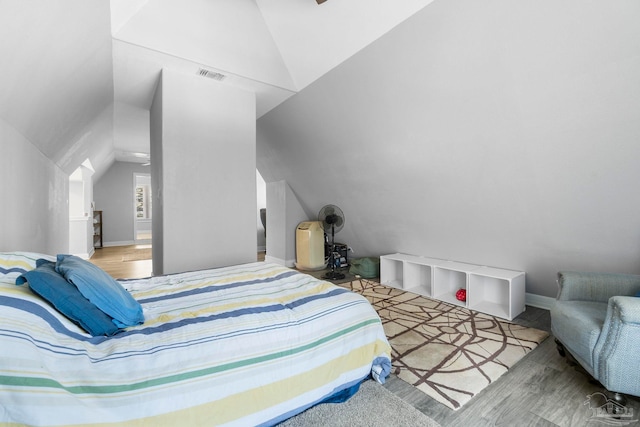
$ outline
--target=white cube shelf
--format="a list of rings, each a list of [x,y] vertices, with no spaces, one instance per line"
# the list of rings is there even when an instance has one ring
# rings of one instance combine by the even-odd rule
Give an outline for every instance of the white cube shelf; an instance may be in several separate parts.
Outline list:
[[[525,310],[525,273],[523,272],[471,264],[403,254],[393,254],[380,256],[380,271],[381,283],[452,304],[511,320]],[[466,301],[457,301],[456,292],[465,288],[467,297]]]

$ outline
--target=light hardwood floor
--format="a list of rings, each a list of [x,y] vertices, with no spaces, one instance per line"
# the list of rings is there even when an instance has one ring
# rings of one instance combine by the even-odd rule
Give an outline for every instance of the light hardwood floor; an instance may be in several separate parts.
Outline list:
[[[589,419],[594,414],[585,403],[589,394],[604,390],[600,385],[591,383],[585,375],[566,363],[557,353],[553,337],[549,336],[539,347],[532,351],[500,378],[477,395],[467,404],[457,411],[451,410],[393,375],[387,380],[385,387],[429,416],[443,426],[477,427],[492,426],[530,426],[559,427],[606,426],[602,419]],[[98,249],[90,260],[116,278],[135,278],[151,276],[151,260],[123,261],[123,255],[125,251],[149,246],[109,247]],[[526,311],[515,319],[516,323],[550,332],[549,311],[528,306]],[[640,419],[640,398],[628,397],[627,407],[633,410],[634,420]],[[264,260],[264,253],[258,253],[257,260]],[[627,426],[640,426],[640,422],[635,422]],[[636,365],[629,369],[639,369]]]
[[[152,259],[145,259],[128,261],[124,261],[126,254],[141,249],[147,249],[152,247],[148,244],[146,245],[133,245],[96,248],[94,254],[89,261],[100,267],[110,275],[117,279],[143,278],[152,276]],[[264,252],[257,252],[256,261],[264,261],[265,256]]]
[[[147,259],[130,261],[124,261],[125,254],[138,249],[146,249],[151,247],[151,245],[130,245],[124,246],[105,247],[96,249],[94,254],[89,261],[90,261],[101,268],[114,278],[142,278],[152,276],[152,263],[151,259]]]

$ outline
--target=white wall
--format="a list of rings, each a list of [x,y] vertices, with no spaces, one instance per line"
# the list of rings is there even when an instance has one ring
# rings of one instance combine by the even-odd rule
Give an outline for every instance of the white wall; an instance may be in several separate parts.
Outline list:
[[[555,273],[562,268],[640,273],[640,200],[636,194],[640,175],[640,54],[640,3],[631,0],[585,3],[574,0],[530,2],[450,0],[434,2],[258,121],[258,167],[267,183],[286,179],[308,212],[316,212],[326,203],[338,204],[346,214],[346,226],[336,238],[354,247],[355,256],[376,255],[398,251],[527,271],[527,292],[552,297],[556,295]]]
[[[81,165],[69,176],[69,247],[68,252],[86,259],[90,258],[94,251],[94,229],[91,204],[93,200],[93,183],[92,178],[94,171],[88,167]]]
[[[297,89],[300,90],[355,53],[434,0],[408,0],[398,1],[376,0],[356,0],[327,2],[320,6],[314,1],[278,0],[255,0],[260,10],[292,76]]]
[[[76,159],[76,150],[87,151],[99,150],[102,140],[91,134],[96,118],[109,108],[113,100],[113,71],[111,45],[109,1],[87,2],[81,0],[55,1],[35,0],[27,2],[13,1],[3,2],[0,17],[0,55],[3,65],[0,87],[0,117],[9,123],[42,152],[60,166],[67,174],[71,174],[88,156],[86,152],[78,153],[79,161],[66,161]],[[98,166],[101,162],[91,157],[93,164]],[[103,117],[111,122],[111,117]]]
[[[81,179],[79,180],[70,179],[69,184],[69,211],[70,217],[80,217],[84,216],[85,209],[84,208],[84,183]]]
[[[160,95],[154,99],[151,114],[151,139],[152,185],[161,182],[154,189],[154,244],[154,274],[164,274],[256,261],[256,188],[255,139],[255,95],[200,77],[163,70]],[[157,270],[155,259],[158,234],[162,235],[162,272]],[[156,225],[157,211],[162,211],[162,222]],[[161,112],[157,111],[156,103],[161,103]],[[156,162],[159,150],[161,161]],[[161,175],[158,182],[153,175]]]
[[[0,172],[0,201],[0,251],[14,251],[18,250],[52,254],[68,252],[69,240],[68,175],[46,157],[29,141],[16,130],[0,118],[0,150],[4,160]]]
[[[149,108],[141,108],[128,104],[120,102],[115,102],[113,114],[113,144],[117,155],[122,151],[140,153],[149,153]]]
[[[225,73],[231,73],[290,90],[294,89],[294,85],[277,47],[257,5],[254,0],[190,0],[186,2],[160,1],[149,1],[114,34],[116,39],[164,53],[180,58],[184,58],[207,67],[212,67]],[[194,66],[190,72],[196,73]]]
[[[267,229],[269,234],[267,240],[265,261],[273,262],[290,267],[294,267],[296,260],[296,255],[295,236],[297,225],[301,222],[311,219],[304,210],[300,204],[298,199],[286,181],[280,181],[276,182],[271,182],[266,185],[267,211]]]

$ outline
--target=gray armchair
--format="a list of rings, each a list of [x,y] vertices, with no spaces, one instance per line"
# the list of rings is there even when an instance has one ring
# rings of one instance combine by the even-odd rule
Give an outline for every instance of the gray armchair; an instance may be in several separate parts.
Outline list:
[[[558,276],[559,294],[554,306],[551,310],[551,329],[559,345],[558,349],[563,356],[563,346],[589,374],[611,392],[640,396],[640,298],[634,297],[640,290],[640,276],[622,274],[575,272],[559,272]]]

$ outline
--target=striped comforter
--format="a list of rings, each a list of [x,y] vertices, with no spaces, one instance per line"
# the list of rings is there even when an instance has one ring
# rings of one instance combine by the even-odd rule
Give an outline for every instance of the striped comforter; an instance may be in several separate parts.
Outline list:
[[[0,421],[31,425],[57,425],[111,423],[126,425],[233,425],[246,426],[275,424],[372,374],[382,382],[390,370],[390,348],[376,312],[363,297],[314,278],[277,265],[260,263],[121,282],[143,306],[145,323],[110,337],[92,337],[62,316],[28,289],[5,282],[0,284]]]

